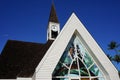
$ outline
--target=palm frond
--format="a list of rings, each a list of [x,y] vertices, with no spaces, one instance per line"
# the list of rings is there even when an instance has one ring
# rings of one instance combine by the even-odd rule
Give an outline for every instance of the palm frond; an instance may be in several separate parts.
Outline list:
[[[113,59],[115,62],[120,63],[120,54],[116,54]]]

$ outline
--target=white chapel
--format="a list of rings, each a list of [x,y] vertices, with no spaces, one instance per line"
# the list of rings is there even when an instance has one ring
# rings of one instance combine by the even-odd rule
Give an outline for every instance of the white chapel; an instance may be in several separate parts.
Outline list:
[[[47,41],[45,44],[41,43],[36,43],[28,42],[13,40],[8,40],[0,56],[0,80],[120,80],[117,69],[114,66],[111,62],[97,43],[85,27],[81,22],[74,12],[71,15],[63,27],[63,28],[60,32],[60,25],[55,9],[54,4],[52,4],[47,29]]]

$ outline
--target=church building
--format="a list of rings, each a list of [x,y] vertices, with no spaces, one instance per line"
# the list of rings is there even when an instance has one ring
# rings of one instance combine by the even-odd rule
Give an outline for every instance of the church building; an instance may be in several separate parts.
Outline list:
[[[8,40],[0,56],[0,80],[120,80],[117,69],[114,66],[108,58],[100,47],[87,30],[75,13],[72,13],[71,15],[63,27],[61,31],[60,30],[60,25],[55,9],[54,4],[52,4],[49,19],[47,31],[47,41],[45,44],[41,43],[26,42],[22,41],[12,40]]]

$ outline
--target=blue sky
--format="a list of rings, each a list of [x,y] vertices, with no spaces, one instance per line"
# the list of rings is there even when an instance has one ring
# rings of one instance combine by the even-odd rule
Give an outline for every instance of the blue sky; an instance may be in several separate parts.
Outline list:
[[[0,0],[0,52],[1,52],[6,43],[8,39],[13,40],[17,40],[30,42],[45,43],[46,41],[46,34],[48,22],[49,15],[52,2],[52,0]],[[54,0],[54,2],[56,10],[61,27],[62,30],[62,28],[72,13],[73,11],[78,16],[81,21],[91,34],[93,37],[104,51],[105,53],[109,54],[114,55],[114,52],[108,51],[107,48],[108,43],[113,40],[119,43],[120,43],[120,0]]]

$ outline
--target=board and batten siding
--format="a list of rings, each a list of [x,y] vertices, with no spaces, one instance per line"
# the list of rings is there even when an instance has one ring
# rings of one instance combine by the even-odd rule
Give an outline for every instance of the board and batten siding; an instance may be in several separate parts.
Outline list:
[[[58,36],[49,49],[46,53],[45,55],[39,64],[36,69],[36,80],[52,80],[52,74],[57,64],[65,49],[68,43],[75,31],[79,31],[77,32],[81,35],[80,36],[86,44],[90,50],[92,52],[90,53],[96,63],[102,71],[106,79],[107,80],[120,80],[119,75],[118,77],[118,72],[111,62],[110,61],[102,50],[87,30],[77,17],[74,13],[73,13],[67,22]]]

